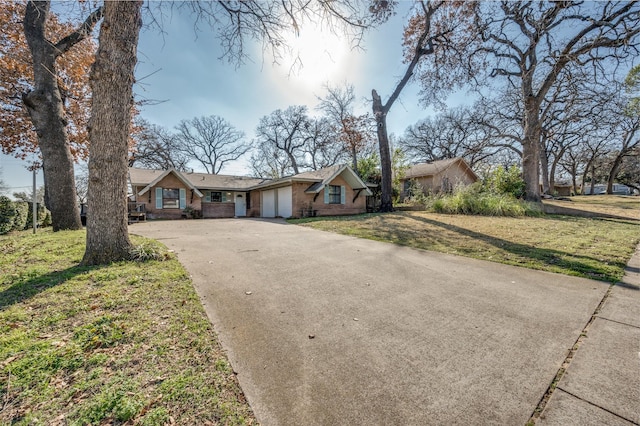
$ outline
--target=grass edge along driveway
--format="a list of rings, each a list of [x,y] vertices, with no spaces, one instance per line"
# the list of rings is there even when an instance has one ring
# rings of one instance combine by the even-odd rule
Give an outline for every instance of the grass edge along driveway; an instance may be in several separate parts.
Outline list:
[[[0,237],[0,424],[35,425],[137,424],[144,425],[182,424],[254,424],[255,419],[207,317],[187,273],[171,252],[156,242],[132,236],[141,253],[158,259],[141,262],[120,262],[100,267],[78,267],[84,250],[85,231],[41,232],[34,236],[27,232]]]
[[[438,214],[418,211],[381,214],[374,213],[355,216],[289,220],[292,223],[332,232],[423,249],[535,269],[615,283],[622,278],[627,263],[640,241],[640,221],[549,215],[538,217],[503,217]]]

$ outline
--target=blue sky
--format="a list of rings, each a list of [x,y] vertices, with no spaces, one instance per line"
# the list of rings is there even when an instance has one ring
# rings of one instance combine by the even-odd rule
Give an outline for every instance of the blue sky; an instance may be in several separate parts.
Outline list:
[[[375,88],[385,101],[404,72],[401,42],[403,24],[406,20],[407,6],[401,3],[398,14],[382,26],[367,33],[363,43],[364,50],[349,49],[349,44],[330,33],[320,33],[312,27],[303,30],[300,38],[291,37],[298,49],[304,65],[299,71],[290,72],[291,57],[285,57],[281,65],[272,65],[272,58],[263,54],[258,43],[249,45],[251,60],[238,67],[219,59],[221,52],[213,33],[205,31],[195,34],[191,17],[175,14],[166,22],[163,35],[152,29],[144,29],[140,37],[136,74],[139,81],[134,88],[138,98],[165,102],[143,106],[141,115],[152,123],[171,128],[181,120],[199,116],[220,115],[244,132],[249,140],[255,137],[254,132],[260,118],[277,109],[284,109],[292,105],[307,105],[311,111],[317,104],[317,96],[323,96],[323,83],[335,85],[346,82],[354,85],[360,112],[370,111],[371,90]],[[417,98],[418,86],[410,83],[393,107],[388,117],[389,131],[400,136],[409,125],[433,113],[420,105]],[[25,169],[27,163],[4,155],[0,157],[2,174],[0,178],[10,187],[9,193],[26,190],[32,186],[32,174]],[[222,169],[223,174],[248,174],[246,163],[238,162]],[[42,185],[42,177],[39,173],[38,185]]]

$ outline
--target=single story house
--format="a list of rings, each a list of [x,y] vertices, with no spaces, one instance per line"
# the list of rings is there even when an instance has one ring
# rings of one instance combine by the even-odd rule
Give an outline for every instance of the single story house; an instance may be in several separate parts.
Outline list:
[[[478,176],[473,171],[468,164],[463,158],[458,157],[456,158],[448,159],[425,163],[416,164],[409,167],[401,181],[403,191],[400,197],[403,199],[408,196],[413,182],[419,183],[425,194],[443,192],[450,192],[455,187],[459,185],[469,185],[479,180]]]
[[[130,202],[136,206],[136,210],[145,212],[147,218],[179,219],[190,213],[197,212],[197,217],[212,218],[248,217],[285,218],[311,216],[360,214],[366,211],[366,197],[373,195],[367,186],[348,165],[337,165],[315,171],[306,172],[280,179],[268,179],[197,173],[181,172],[174,169],[166,170],[154,170],[134,168],[129,168],[129,180],[131,192]]]

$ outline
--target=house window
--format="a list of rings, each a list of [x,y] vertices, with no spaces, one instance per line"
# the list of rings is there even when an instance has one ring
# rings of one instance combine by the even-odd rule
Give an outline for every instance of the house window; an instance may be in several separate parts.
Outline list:
[[[333,185],[329,185],[329,204],[341,204],[341,186]]]
[[[205,202],[234,202],[233,196],[232,192],[211,191],[207,191],[205,194]]]
[[[162,191],[162,209],[171,208],[179,208],[180,204],[180,193],[179,189],[175,189],[163,188]]]

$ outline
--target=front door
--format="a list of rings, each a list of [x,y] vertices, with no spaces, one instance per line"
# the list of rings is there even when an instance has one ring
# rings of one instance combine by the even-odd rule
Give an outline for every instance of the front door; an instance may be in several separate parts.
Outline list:
[[[235,216],[238,217],[245,217],[246,215],[246,193],[236,193],[235,200]]]

